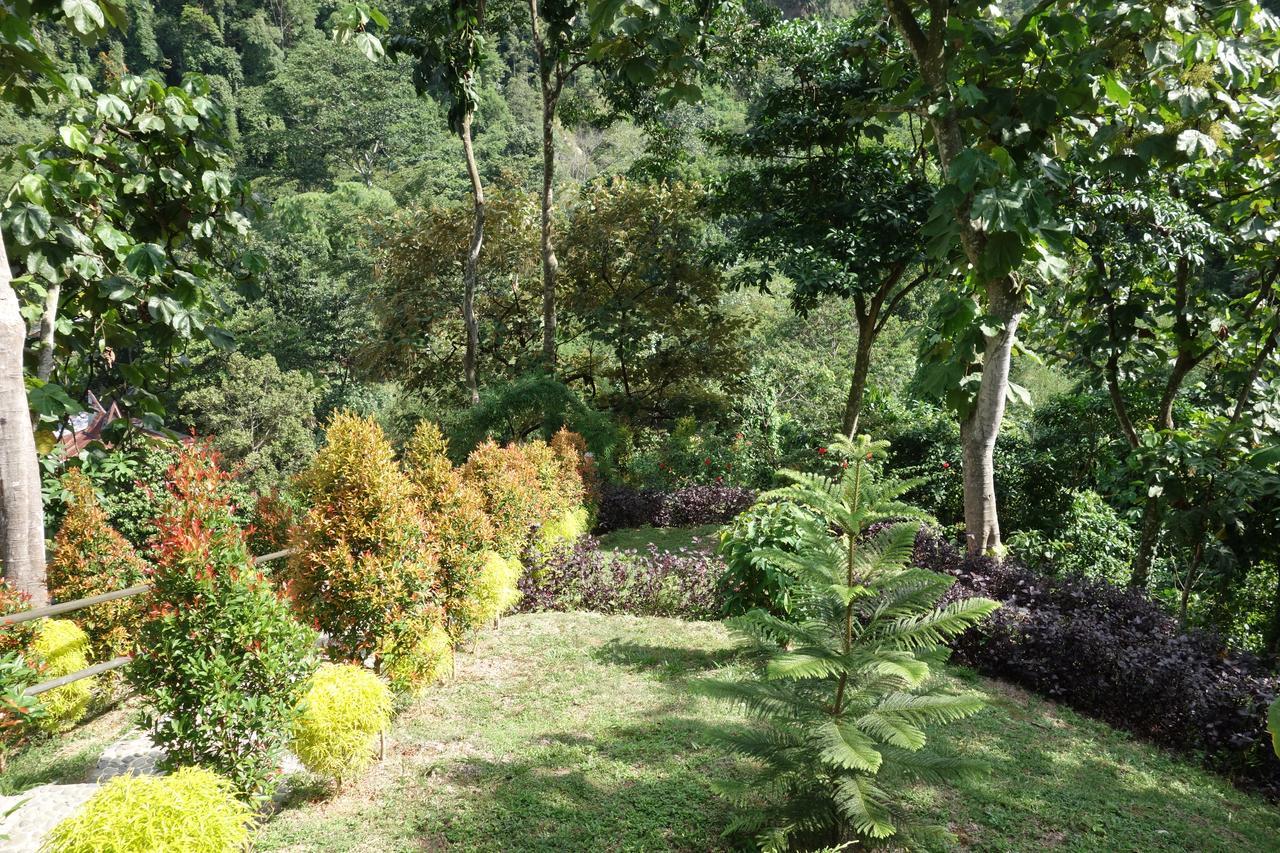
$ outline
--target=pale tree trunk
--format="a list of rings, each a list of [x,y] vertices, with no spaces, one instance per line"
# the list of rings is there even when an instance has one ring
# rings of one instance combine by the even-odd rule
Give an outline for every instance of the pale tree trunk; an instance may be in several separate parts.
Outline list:
[[[542,289],[543,301],[543,336],[542,357],[546,369],[554,375],[557,359],[556,328],[557,324],[555,287],[558,271],[558,260],[554,250],[553,219],[555,160],[554,135],[555,111],[564,79],[558,71],[557,60],[548,56],[539,14],[538,0],[529,0],[534,51],[538,64],[538,72],[542,101],[542,132],[543,166],[541,200],[541,249],[543,273]]]
[[[35,607],[48,603],[45,569],[44,526],[40,475],[23,374],[23,354],[27,330],[21,314],[2,237],[0,235],[0,561],[3,565],[3,577],[15,588],[30,595]]]
[[[60,284],[51,284],[47,290],[44,309],[39,330],[40,348],[37,367],[37,378],[45,382],[49,381],[54,369],[54,352],[56,340],[56,325],[60,296]]]
[[[466,332],[466,344],[464,354],[464,369],[465,381],[471,405],[479,404],[478,379],[478,325],[474,307],[478,276],[478,264],[483,242],[485,215],[485,198],[472,143],[472,126],[473,114],[469,112],[463,118],[460,134],[462,140],[468,173],[472,186],[474,207],[472,236],[464,268],[464,284],[463,313]]]
[[[985,295],[987,312],[999,320],[1002,326],[985,340],[980,386],[971,411],[961,419],[966,537],[966,551],[971,555],[985,554],[1000,558],[1002,549],[994,480],[994,449],[1007,399],[1009,366],[1018,328],[1025,306],[1012,278],[1007,275],[981,282]],[[933,130],[941,174],[947,175],[952,161],[966,148],[964,136],[949,103],[946,56],[947,42],[946,2],[930,2],[931,15],[926,27],[916,18],[906,0],[887,0],[888,11],[906,40],[934,102],[928,118]],[[956,211],[962,250],[974,270],[979,269],[986,239],[985,233],[973,227],[969,215],[972,198],[965,200]]]
[[[994,474],[994,451],[1006,404],[1012,349],[1023,312],[1022,301],[1007,280],[989,283],[988,288],[988,311],[1002,321],[1002,327],[994,335],[986,336],[980,386],[973,407],[961,421],[966,549],[970,555],[984,554],[1000,557],[1002,548]]]
[[[553,228],[553,188],[555,167],[554,156],[554,116],[558,94],[551,87],[551,81],[543,74],[543,174],[541,200],[541,247],[543,271],[543,359],[548,371],[555,373],[557,356],[556,328],[557,324],[556,307],[556,282],[558,271],[558,260],[555,254]]]

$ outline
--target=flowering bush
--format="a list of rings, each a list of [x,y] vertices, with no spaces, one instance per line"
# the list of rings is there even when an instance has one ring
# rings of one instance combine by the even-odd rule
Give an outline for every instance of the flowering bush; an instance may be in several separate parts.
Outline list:
[[[717,557],[682,549],[676,552],[660,551],[652,544],[646,551],[628,551],[616,554],[602,552],[595,537],[585,537],[572,548],[559,549],[543,557],[520,580],[521,610],[526,612],[587,610],[602,613],[706,619],[718,619],[723,605],[716,583],[725,568]]]
[[[67,508],[54,543],[53,556],[47,567],[47,581],[51,598],[60,601],[82,598],[126,588],[141,582],[146,565],[123,536],[111,528],[88,478],[78,470],[71,470],[63,479]],[[141,599],[134,597],[102,603],[76,612],[74,619],[88,635],[92,659],[102,661],[131,652],[142,612]]]
[[[288,604],[253,566],[243,533],[235,523],[224,488],[228,479],[206,449],[185,450],[171,469],[166,506],[159,518],[151,605],[140,631],[140,648],[128,676],[146,701],[142,716],[154,741],[164,749],[163,767],[205,765],[227,776],[242,796],[270,793],[282,750],[289,737],[301,693],[314,666],[314,632],[294,621]]]
[[[88,667],[89,637],[72,621],[55,619],[41,619],[37,626],[35,636],[29,648],[30,660],[37,666],[41,678],[47,680],[70,674]],[[68,730],[83,717],[92,696],[94,678],[84,678],[40,694],[40,705],[44,713],[34,721],[42,730],[52,733]]]
[[[374,739],[390,724],[392,701],[390,690],[374,673],[360,666],[324,664],[313,676],[294,727],[293,750],[308,770],[341,782],[359,774],[371,764],[376,752]]]
[[[152,853],[231,853],[248,849],[254,812],[237,798],[231,782],[206,769],[188,767],[166,776],[118,776],[105,783],[76,813],[56,826],[42,849],[64,853],[132,853],[137,850]]]
[[[667,492],[654,489],[636,489],[621,485],[610,485],[603,488],[596,529],[600,532],[645,526],[669,527],[721,524],[729,521],[752,505],[757,493],[748,488],[716,486],[690,486]]]
[[[414,488],[397,465],[390,445],[375,422],[342,412],[334,417],[327,431],[327,443],[297,482],[304,500],[310,507],[295,526],[292,543],[295,550],[284,569],[288,590],[298,610],[318,629],[329,634],[331,655],[340,660],[359,661],[387,650],[397,625],[420,622],[424,610],[440,605],[436,585],[437,561],[424,539],[423,523],[414,499]]]
[[[915,564],[957,576],[953,596],[980,594],[1005,603],[998,613],[957,641],[958,659],[991,674],[1019,684],[1165,746],[1205,755],[1211,764],[1236,774],[1238,779],[1280,793],[1280,760],[1272,752],[1266,727],[1267,705],[1280,690],[1280,679],[1259,659],[1230,651],[1208,633],[1181,630],[1176,621],[1143,592],[1076,575],[1054,577],[1029,569],[1013,558],[998,564],[986,558],[965,558],[956,547],[933,532],[923,531],[916,540]]]

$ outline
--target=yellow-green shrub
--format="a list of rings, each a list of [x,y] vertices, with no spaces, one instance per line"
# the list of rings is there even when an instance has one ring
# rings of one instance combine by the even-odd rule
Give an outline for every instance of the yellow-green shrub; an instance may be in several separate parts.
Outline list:
[[[588,453],[588,447],[585,438],[577,432],[570,431],[567,427],[562,427],[552,438],[549,445],[567,468],[576,472],[582,488],[581,500],[591,513],[599,506],[601,478],[593,456]]]
[[[577,470],[576,462],[564,447],[557,449],[540,440],[533,440],[520,446],[529,464],[533,466],[543,498],[544,520],[557,517],[561,512],[582,505],[584,492],[582,480]]]
[[[481,564],[471,597],[464,603],[466,620],[478,627],[491,623],[514,607],[522,597],[517,585],[523,570],[519,559],[504,557],[493,550],[481,554]]]
[[[89,666],[88,656],[90,648],[89,637],[70,620],[44,619],[38,625],[29,652],[33,661],[40,665],[41,678],[47,680],[70,674]],[[40,703],[45,712],[38,720],[39,727],[50,732],[63,731],[70,728],[83,717],[91,697],[94,679],[88,677],[40,694]]]
[[[142,581],[146,565],[126,539],[111,527],[106,514],[99,504],[90,481],[80,470],[72,470],[61,480],[67,509],[54,542],[53,556],[48,565],[47,578],[50,596],[57,601],[77,599],[126,588]],[[73,618],[89,636],[91,659],[102,661],[132,652],[143,610],[141,597],[105,602],[76,612]]]
[[[341,781],[357,775],[366,769],[374,759],[376,737],[390,722],[392,707],[391,693],[386,684],[373,673],[363,667],[347,664],[326,664],[317,671],[301,704],[301,712],[295,724],[293,750],[306,768],[315,773]]]
[[[546,551],[561,545],[571,544],[587,532],[589,523],[589,515],[587,509],[581,505],[571,509],[565,510],[559,516],[544,524],[540,531],[538,544],[541,550]]]
[[[288,588],[298,609],[317,627],[331,635],[331,653],[341,660],[361,660],[384,649],[397,624],[419,621],[425,609],[440,605],[436,584],[437,559],[427,544],[412,485],[398,466],[389,443],[375,421],[340,412],[329,425],[326,444],[297,482],[308,509],[294,528],[292,542],[295,551],[286,568]]]
[[[199,767],[185,767],[168,776],[119,776],[107,782],[72,816],[56,826],[41,848],[48,853],[234,853],[248,850],[253,811],[236,798],[231,782],[210,771]]]
[[[397,623],[378,650],[379,670],[398,691],[416,693],[427,687],[445,680],[452,671],[453,663],[452,640],[439,617],[426,613],[421,619]]]

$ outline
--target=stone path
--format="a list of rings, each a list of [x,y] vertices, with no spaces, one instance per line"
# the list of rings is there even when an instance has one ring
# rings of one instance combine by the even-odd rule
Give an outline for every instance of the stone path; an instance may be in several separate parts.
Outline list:
[[[7,853],[37,853],[43,840],[56,825],[73,814],[109,779],[132,772],[138,775],[158,775],[157,765],[163,751],[151,742],[145,732],[134,730],[107,747],[89,773],[85,783],[41,785],[14,796],[0,796],[0,851]],[[302,766],[293,754],[285,754],[282,769],[286,775],[302,771]],[[286,784],[281,784],[272,800],[278,805],[288,793]]]

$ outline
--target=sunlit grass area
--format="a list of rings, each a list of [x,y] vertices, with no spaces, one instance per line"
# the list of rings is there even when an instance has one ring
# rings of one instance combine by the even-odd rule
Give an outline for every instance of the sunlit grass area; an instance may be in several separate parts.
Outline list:
[[[716,671],[734,673],[731,638],[719,623],[551,613],[510,617],[459,658],[457,676],[449,685],[429,691],[401,715],[388,739],[386,762],[332,797],[320,787],[304,787],[262,831],[260,849],[297,851],[526,850],[712,850],[732,847],[720,834],[731,810],[711,792],[710,781],[733,767],[709,741],[708,728],[736,719],[733,711],[688,693],[688,679]],[[965,850],[1273,850],[1280,833],[1280,811],[1212,774],[1024,692],[956,670],[992,696],[995,705],[984,714],[949,728],[946,740],[956,749],[982,756],[993,766],[989,777],[950,791],[921,786],[909,793],[911,803],[923,814],[949,826]]]

